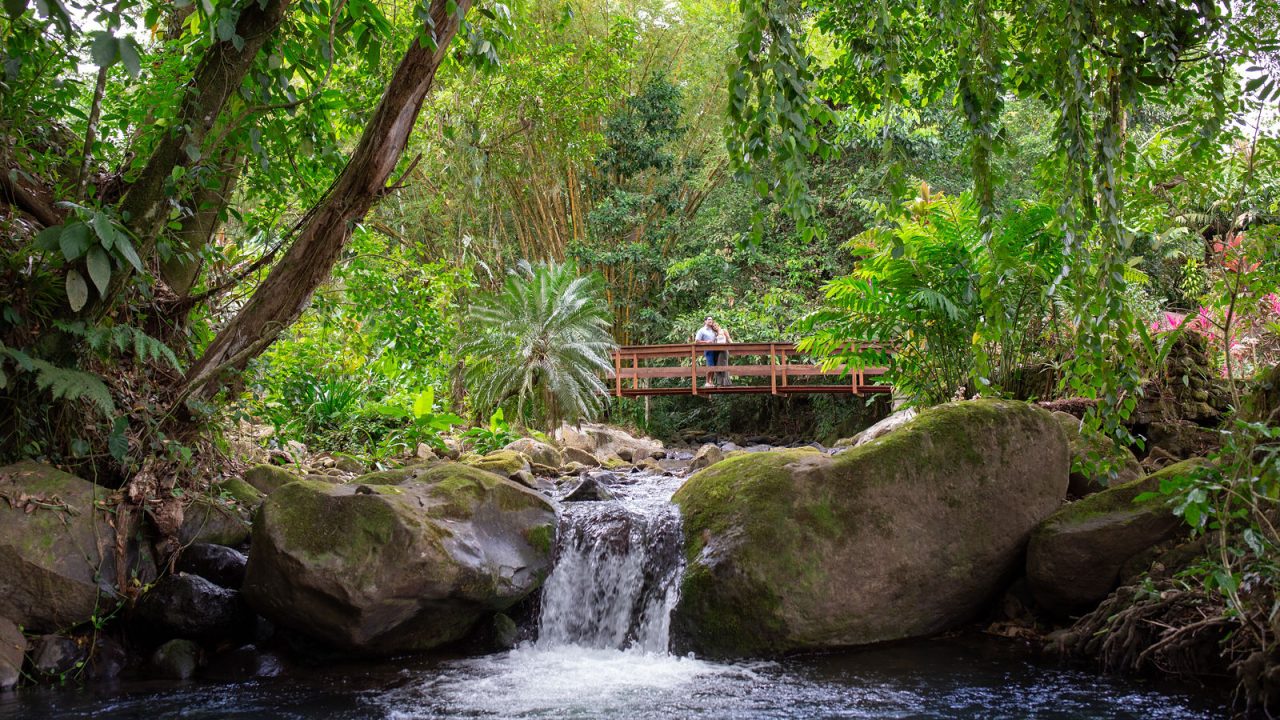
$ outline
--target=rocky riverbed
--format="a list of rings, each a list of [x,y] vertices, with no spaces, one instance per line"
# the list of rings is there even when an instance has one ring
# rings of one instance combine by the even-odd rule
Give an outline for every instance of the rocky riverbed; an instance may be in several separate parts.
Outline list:
[[[127,518],[113,492],[32,461],[0,469],[0,680],[4,685],[135,679],[248,678],[287,675],[300,666],[404,654],[503,652],[538,633],[538,599],[556,563],[567,510],[578,503],[613,503],[651,485],[671,488],[685,528],[671,537],[682,563],[671,581],[670,633],[660,643],[707,658],[781,657],[794,652],[844,650],[968,629],[1042,645],[1044,637],[1177,550],[1185,535],[1167,507],[1142,495],[1172,474],[1191,472],[1195,463],[1175,463],[1149,476],[1131,455],[1115,463],[1130,475],[1111,482],[1079,475],[1080,458],[1098,447],[1073,417],[1016,401],[974,400],[894,416],[835,447],[716,443],[674,448],[606,426],[565,427],[546,442],[528,438],[483,456],[452,447],[443,457],[425,449],[405,465],[371,472],[354,459],[293,449],[289,464],[256,464],[187,502],[180,528],[181,553],[164,557],[144,518]],[[614,587],[643,588],[623,578]]]

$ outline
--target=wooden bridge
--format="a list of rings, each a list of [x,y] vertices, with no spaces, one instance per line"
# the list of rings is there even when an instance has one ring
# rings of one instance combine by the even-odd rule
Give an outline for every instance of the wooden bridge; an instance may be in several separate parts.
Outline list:
[[[793,358],[804,355],[790,342],[768,342],[764,343],[694,343],[620,347],[613,354],[614,373],[611,379],[611,394],[617,397],[664,395],[757,394],[769,393],[773,395],[827,393],[860,394],[891,393],[891,386],[876,382],[887,370],[881,367],[854,369],[846,373],[843,367],[826,370],[810,362],[794,362]],[[703,360],[706,351],[728,351],[728,365],[707,366]],[[735,381],[727,386],[717,382],[712,388],[706,385],[710,373],[726,373]]]

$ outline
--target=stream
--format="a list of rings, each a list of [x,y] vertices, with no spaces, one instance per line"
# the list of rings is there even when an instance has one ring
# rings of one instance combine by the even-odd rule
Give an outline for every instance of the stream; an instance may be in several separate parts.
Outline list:
[[[851,652],[767,661],[714,662],[669,654],[669,615],[676,602],[681,571],[680,517],[669,499],[684,479],[632,474],[629,484],[610,485],[615,500],[563,504],[557,563],[544,588],[536,639],[507,652],[482,656],[392,660],[291,670],[286,676],[228,683],[121,683],[73,689],[35,688],[0,696],[0,719],[107,718],[384,718],[401,720],[460,718],[729,718],[747,720],[762,718],[1220,718],[1227,710],[1214,700],[1180,689],[1068,669],[1038,660],[1024,646],[998,639],[972,636],[921,641]]]

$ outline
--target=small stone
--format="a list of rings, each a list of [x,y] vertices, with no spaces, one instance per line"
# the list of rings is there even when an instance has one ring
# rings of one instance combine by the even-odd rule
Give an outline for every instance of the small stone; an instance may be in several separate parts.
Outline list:
[[[491,628],[494,648],[498,650],[508,650],[514,648],[518,641],[518,628],[515,622],[507,614],[499,613],[493,617]]]
[[[45,676],[57,676],[70,671],[85,660],[86,653],[83,647],[72,638],[54,634],[41,635],[36,641],[32,654],[32,663],[38,673]]]
[[[431,461],[439,459],[436,453],[425,443],[418,443],[415,453],[415,457],[423,461]]]
[[[233,548],[212,544],[193,544],[183,550],[176,567],[177,570],[204,578],[223,588],[234,590],[238,590],[243,582],[247,560],[246,556]]]
[[[568,502],[597,501],[606,501],[614,499],[612,493],[592,476],[585,476],[564,496],[563,501]]]
[[[199,666],[200,662],[201,650],[195,642],[185,639],[175,639],[161,645],[153,654],[151,658],[151,664],[157,676],[177,680],[186,680],[192,678]]]
[[[89,674],[91,679],[98,680],[109,680],[118,677],[124,670],[128,662],[128,656],[126,651],[120,643],[105,635],[99,635],[94,642],[94,648],[93,653],[89,660]]]
[[[723,460],[724,454],[719,447],[709,443],[703,445],[695,454],[690,464],[690,469],[697,470],[703,469]]]

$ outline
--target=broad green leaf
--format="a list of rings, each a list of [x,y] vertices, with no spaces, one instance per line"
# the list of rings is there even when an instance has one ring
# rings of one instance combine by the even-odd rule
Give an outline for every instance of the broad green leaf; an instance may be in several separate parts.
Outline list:
[[[141,69],[141,60],[134,40],[130,37],[119,38],[118,46],[119,56],[121,61],[129,75],[135,79],[139,77]]]
[[[34,240],[34,244],[37,249],[47,253],[59,249],[59,238],[62,232],[64,226],[60,225],[55,225],[46,228],[39,233]]]
[[[133,246],[129,238],[123,233],[117,233],[115,243],[115,250],[138,272],[142,272],[142,263]]]
[[[119,57],[119,46],[116,38],[108,32],[99,32],[94,34],[94,38],[90,50],[90,55],[96,65],[102,68],[109,67],[116,62]]]
[[[65,226],[59,236],[59,245],[66,261],[71,262],[82,256],[89,247],[89,228],[83,222],[74,221]]]
[[[116,234],[115,229],[111,223],[110,218],[104,213],[99,212],[94,214],[92,221],[92,225],[95,233],[100,240],[103,248],[110,250],[115,242]]]
[[[68,299],[71,309],[76,312],[82,309],[87,303],[89,292],[87,284],[82,275],[76,269],[72,269],[67,272],[65,287]]]
[[[86,265],[91,279],[101,295],[105,296],[111,278],[111,261],[106,251],[101,246],[92,246],[86,254]]]

